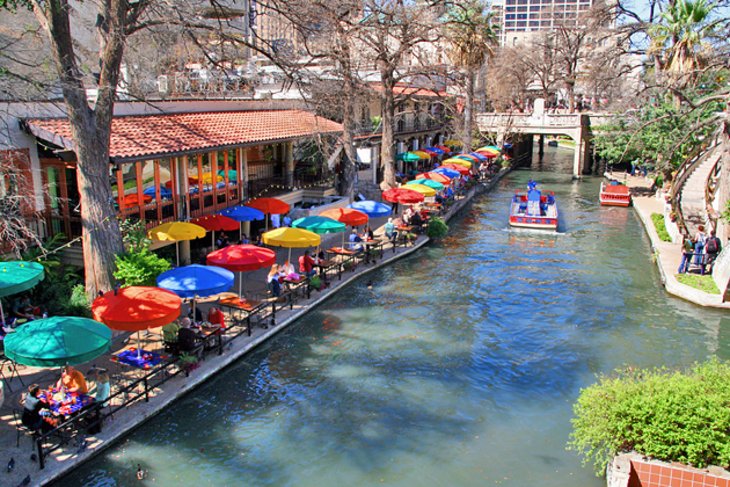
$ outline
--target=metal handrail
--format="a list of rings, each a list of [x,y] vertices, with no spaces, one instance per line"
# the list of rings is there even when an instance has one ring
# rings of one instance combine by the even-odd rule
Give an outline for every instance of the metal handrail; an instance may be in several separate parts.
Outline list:
[[[716,230],[717,226],[718,214],[714,209],[712,204],[714,201],[718,187],[717,184],[722,167],[722,157],[718,157],[708,176],[705,187],[705,197],[706,211],[708,218],[709,225],[711,226],[710,230]]]
[[[681,233],[685,235],[689,234],[681,207],[681,200],[682,190],[687,180],[691,174],[703,160],[708,153],[721,143],[719,136],[715,136],[707,140],[707,144],[702,144],[695,148],[688,158],[679,167],[672,181],[672,186],[670,196],[672,208],[672,212],[676,215],[676,223]]]

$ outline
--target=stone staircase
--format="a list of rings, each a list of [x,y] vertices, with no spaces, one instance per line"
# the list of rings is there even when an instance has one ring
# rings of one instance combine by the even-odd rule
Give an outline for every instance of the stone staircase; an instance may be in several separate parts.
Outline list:
[[[694,235],[697,230],[697,226],[701,224],[707,228],[709,221],[707,211],[707,204],[705,200],[705,194],[708,181],[714,167],[721,155],[721,145],[716,145],[708,151],[702,156],[702,160],[691,173],[686,180],[681,190],[681,207],[682,213],[689,235]]]

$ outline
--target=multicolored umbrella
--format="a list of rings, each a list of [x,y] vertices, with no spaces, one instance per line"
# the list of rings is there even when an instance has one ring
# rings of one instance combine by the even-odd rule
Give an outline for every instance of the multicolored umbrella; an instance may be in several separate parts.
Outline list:
[[[405,186],[411,186],[415,185],[422,186],[426,186],[435,190],[436,191],[440,191],[444,189],[444,185],[443,184],[431,179],[427,179],[416,179],[408,182]]]
[[[452,152],[452,149],[448,147],[445,145],[436,145],[435,147],[442,150],[446,154],[448,154]]]
[[[477,150],[477,151],[482,152],[482,151],[487,152],[494,152],[498,153],[502,152],[500,148],[494,145],[487,145],[489,146],[484,146],[478,149]]]
[[[392,188],[382,192],[382,196],[384,200],[394,203],[409,204],[413,204],[421,202],[424,200],[424,195],[412,189],[400,188]]]
[[[292,223],[292,227],[305,229],[317,234],[339,233],[346,231],[346,224],[325,216],[310,216],[301,218],[296,220]]]
[[[425,197],[431,197],[436,195],[436,190],[432,188],[422,184],[416,182],[407,186],[407,189],[410,190],[415,191],[419,193]]]
[[[471,168],[473,164],[471,161],[463,159],[457,158],[451,158],[446,161],[444,161],[448,164],[455,164],[463,166],[470,169]]]
[[[428,153],[422,150],[415,150],[417,151],[413,151],[413,153],[420,157],[419,158],[424,160],[429,159],[432,157],[431,154]]]
[[[437,172],[433,171],[431,172],[423,173],[416,175],[416,180],[430,180],[435,181],[442,184],[447,185],[451,183],[451,178],[444,174]]]
[[[383,203],[370,200],[366,200],[364,201],[357,201],[348,205],[348,208],[351,208],[363,212],[371,218],[384,217],[389,215],[393,212],[391,207]]]
[[[0,262],[0,298],[19,293],[30,289],[44,279],[44,268],[40,263],[34,262],[12,261]],[[4,311],[2,307],[2,303],[0,300],[0,325],[5,323]]]
[[[467,175],[471,173],[470,169],[462,165],[454,164],[445,164],[443,167],[447,169],[450,169],[457,172],[462,175]]]
[[[78,365],[92,360],[109,351],[112,335],[112,331],[106,326],[94,320],[78,317],[56,316],[32,321],[16,329],[14,333],[8,334],[4,341],[4,354],[14,362],[29,366],[40,367],[58,367],[66,365]]]
[[[369,216],[362,211],[351,208],[335,208],[321,212],[320,216],[328,217],[350,226],[358,226],[367,224],[369,220]]]
[[[472,152],[468,154],[466,154],[475,158],[480,162],[483,162],[488,160],[488,156],[487,158],[486,155],[481,154],[477,152]]]
[[[273,265],[276,260],[276,254],[273,250],[253,245],[231,245],[208,254],[206,261],[207,265],[221,267],[230,271],[242,273],[242,272],[253,271]],[[242,296],[243,275],[239,274],[239,297]]]
[[[463,153],[453,157],[456,159],[460,159],[465,160],[471,162],[479,162],[479,160],[477,157],[470,154]]]

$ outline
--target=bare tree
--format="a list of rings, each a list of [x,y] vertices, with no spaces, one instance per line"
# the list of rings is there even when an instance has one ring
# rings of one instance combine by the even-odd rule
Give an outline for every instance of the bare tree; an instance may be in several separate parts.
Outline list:
[[[34,209],[34,198],[32,188],[32,183],[27,176],[30,168],[30,161],[27,153],[23,151],[1,151],[0,156],[0,243],[0,252],[11,252],[19,258],[22,252],[33,246],[42,246],[36,227],[32,224],[40,218]],[[25,166],[25,172],[21,165]]]

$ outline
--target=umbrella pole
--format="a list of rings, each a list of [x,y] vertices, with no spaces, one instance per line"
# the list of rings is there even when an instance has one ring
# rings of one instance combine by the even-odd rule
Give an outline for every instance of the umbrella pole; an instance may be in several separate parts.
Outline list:
[[[240,243],[243,239],[242,238],[242,226],[243,222],[239,222],[239,241]]]
[[[141,342],[140,331],[137,331],[137,340],[138,344],[137,351],[138,359],[141,359]]]
[[[179,244],[176,240],[175,244],[176,246],[176,259],[177,267],[180,267],[179,256]]]
[[[211,231],[212,235],[212,250],[214,250],[216,249],[215,244],[215,230],[213,230]]]
[[[292,252],[291,246],[288,251],[288,260],[291,265],[291,250]]]
[[[5,322],[4,311],[2,306],[2,302],[0,300],[0,325],[5,326]]]
[[[239,272],[239,298],[242,298],[242,287],[243,273],[241,272]]]

